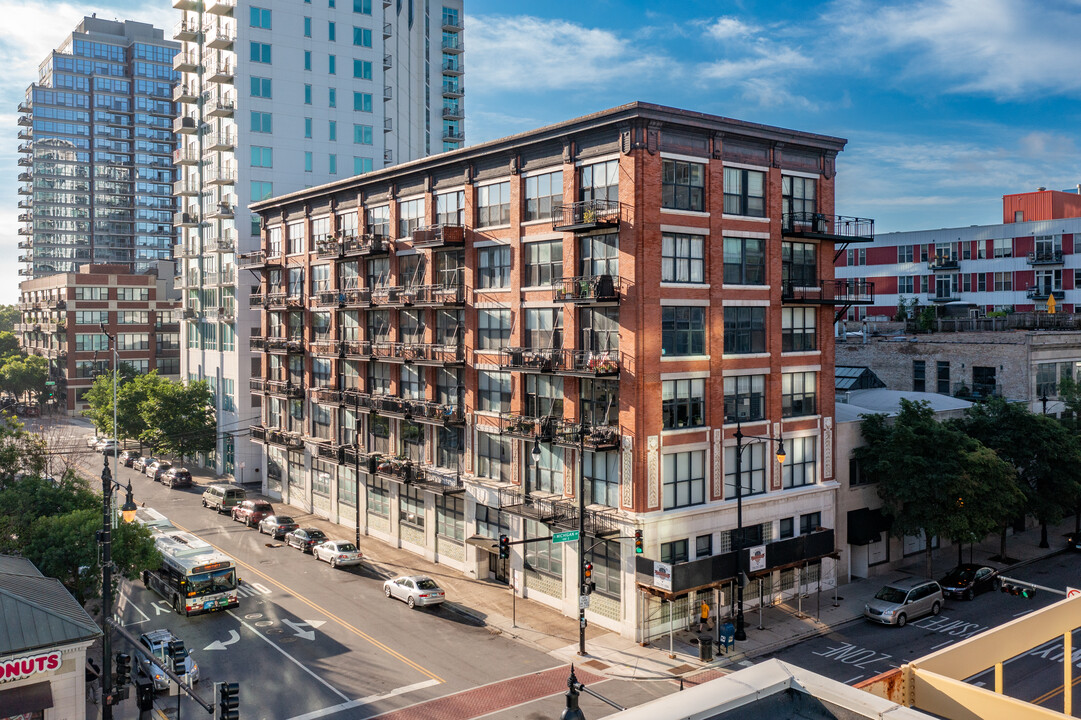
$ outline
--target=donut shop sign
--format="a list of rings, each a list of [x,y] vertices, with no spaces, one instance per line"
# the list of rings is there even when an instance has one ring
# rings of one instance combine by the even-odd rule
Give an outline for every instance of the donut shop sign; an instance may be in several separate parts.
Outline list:
[[[27,678],[35,673],[56,670],[61,666],[61,652],[53,651],[37,655],[10,660],[0,660],[0,683]]]

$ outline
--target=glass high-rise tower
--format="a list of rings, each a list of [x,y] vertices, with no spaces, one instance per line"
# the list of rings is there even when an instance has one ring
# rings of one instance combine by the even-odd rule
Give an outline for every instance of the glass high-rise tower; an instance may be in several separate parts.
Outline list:
[[[37,277],[76,270],[78,265],[89,263],[122,264],[139,273],[157,267],[157,261],[172,258],[174,200],[172,196],[175,106],[172,92],[179,76],[172,64],[180,45],[164,38],[163,31],[145,23],[86,17],[40,65],[37,81],[29,87],[19,109],[19,203],[21,276]]]

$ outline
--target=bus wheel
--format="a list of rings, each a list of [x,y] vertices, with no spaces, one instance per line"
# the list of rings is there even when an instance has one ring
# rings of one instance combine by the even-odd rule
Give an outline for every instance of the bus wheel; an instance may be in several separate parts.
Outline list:
[[[180,601],[179,596],[174,596],[173,605],[174,612],[179,615],[183,613]]]

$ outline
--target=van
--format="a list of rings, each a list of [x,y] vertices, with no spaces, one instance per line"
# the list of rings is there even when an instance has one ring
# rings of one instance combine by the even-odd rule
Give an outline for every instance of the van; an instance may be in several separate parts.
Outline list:
[[[864,616],[873,622],[903,627],[909,620],[918,618],[928,614],[938,615],[944,602],[942,589],[936,581],[924,578],[907,577],[888,584],[881,589],[865,607]]]
[[[202,499],[203,507],[215,509],[219,513],[225,513],[245,499],[245,491],[241,488],[226,484],[212,484],[203,492]]]

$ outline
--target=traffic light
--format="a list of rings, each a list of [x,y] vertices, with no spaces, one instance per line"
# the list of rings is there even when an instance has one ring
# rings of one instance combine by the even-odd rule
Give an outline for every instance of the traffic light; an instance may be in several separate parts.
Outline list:
[[[583,593],[587,595],[591,594],[595,588],[595,584],[592,580],[593,566],[592,562],[586,562],[584,568],[584,582]]]
[[[634,533],[635,543],[635,554],[641,554],[644,552],[643,537],[643,531],[640,529],[636,529]]]
[[[171,660],[173,665],[172,670],[179,675],[183,674],[182,669],[187,653],[183,641],[176,639],[169,641],[166,654]]]
[[[1001,592],[1030,599],[1034,596],[1035,588],[1028,586],[1018,584],[1004,583],[1001,586]]]
[[[115,663],[116,667],[115,674],[115,683],[118,688],[126,686],[131,680],[131,660],[130,655],[123,653],[117,653],[115,657]]]
[[[506,559],[510,557],[510,541],[508,536],[502,533],[499,537],[499,559]]]
[[[239,720],[239,715],[238,707],[239,703],[239,684],[235,682],[221,682],[217,684],[218,690],[218,711],[217,720]]]

